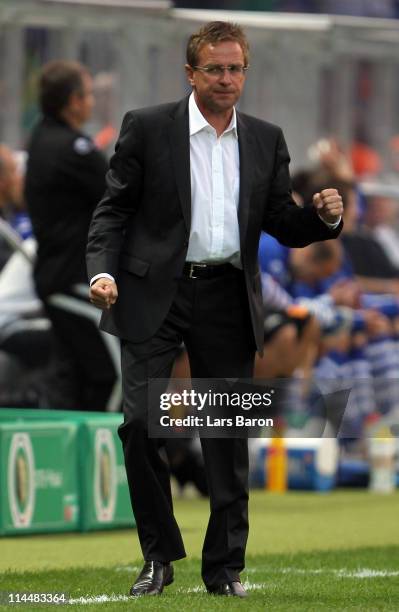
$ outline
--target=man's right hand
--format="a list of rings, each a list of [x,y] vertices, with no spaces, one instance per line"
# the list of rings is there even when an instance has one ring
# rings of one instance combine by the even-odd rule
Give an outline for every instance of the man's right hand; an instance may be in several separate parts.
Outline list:
[[[118,297],[118,293],[117,286],[115,282],[109,279],[104,277],[105,278],[100,278],[95,281],[90,288],[90,294],[89,292],[90,301],[97,307],[103,310],[108,309],[115,303]]]

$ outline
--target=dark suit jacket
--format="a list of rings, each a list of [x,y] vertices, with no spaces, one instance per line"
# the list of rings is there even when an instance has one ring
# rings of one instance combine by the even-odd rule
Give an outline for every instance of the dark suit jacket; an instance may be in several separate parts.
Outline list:
[[[65,291],[76,283],[86,283],[85,256],[88,231],[92,215],[96,205],[104,192],[105,184],[104,176],[107,169],[107,160],[94,146],[91,140],[83,133],[74,129],[63,121],[45,117],[38,123],[33,132],[28,151],[28,160],[25,187],[25,193],[28,209],[38,243],[38,250],[34,273],[37,291],[42,298],[58,291]]]
[[[134,342],[144,341],[154,334],[166,316],[173,300],[186,258],[190,229],[191,205],[188,97],[179,102],[128,112],[125,117],[107,177],[107,191],[95,210],[90,228],[87,258],[89,278],[105,271],[116,277],[120,297],[110,311],[103,314],[102,326],[104,330]],[[237,113],[240,160],[240,192],[238,213],[242,261],[254,334],[258,350],[263,349],[263,316],[258,254],[259,238],[262,228],[287,246],[298,247],[337,236],[341,228],[330,230],[311,208],[301,209],[292,201],[288,168],[289,154],[280,128],[242,113]]]

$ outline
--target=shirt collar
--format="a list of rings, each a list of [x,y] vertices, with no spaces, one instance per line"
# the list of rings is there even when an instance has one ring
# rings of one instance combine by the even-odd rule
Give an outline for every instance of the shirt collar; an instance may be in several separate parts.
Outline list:
[[[206,128],[210,128],[213,130],[215,129],[210,125],[202,114],[197,105],[195,100],[194,93],[191,93],[189,100],[189,123],[190,137]],[[237,137],[237,120],[235,107],[233,107],[233,113],[231,121],[229,125],[226,129],[224,133],[232,131],[235,137]]]

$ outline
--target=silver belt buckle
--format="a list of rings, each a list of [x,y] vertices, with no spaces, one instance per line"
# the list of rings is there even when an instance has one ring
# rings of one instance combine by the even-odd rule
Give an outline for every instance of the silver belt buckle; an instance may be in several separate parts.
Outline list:
[[[204,263],[195,263],[191,262],[190,264],[189,277],[191,279],[195,279],[198,277],[194,275],[195,267],[206,267],[206,264]]]

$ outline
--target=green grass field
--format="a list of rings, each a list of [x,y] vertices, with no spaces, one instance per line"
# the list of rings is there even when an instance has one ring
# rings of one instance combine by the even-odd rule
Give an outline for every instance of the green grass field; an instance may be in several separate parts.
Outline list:
[[[3,538],[0,542],[0,591],[27,592],[65,592],[70,596],[72,608],[88,610],[127,610],[131,609],[184,611],[243,610],[279,610],[283,611],[354,610],[362,611],[399,610],[399,494],[383,496],[361,491],[340,491],[329,494],[295,493],[276,495],[256,491],[251,494],[250,515],[251,529],[247,552],[247,566],[242,575],[250,595],[246,600],[210,596],[205,591],[200,578],[200,554],[208,513],[207,500],[176,499],[175,510],[185,541],[188,558],[175,564],[175,583],[165,589],[162,597],[131,599],[126,596],[131,583],[141,566],[141,556],[134,530],[79,534]],[[22,609],[47,610],[54,607],[27,604],[14,607]],[[1,605],[0,610],[10,610],[10,606]]]

